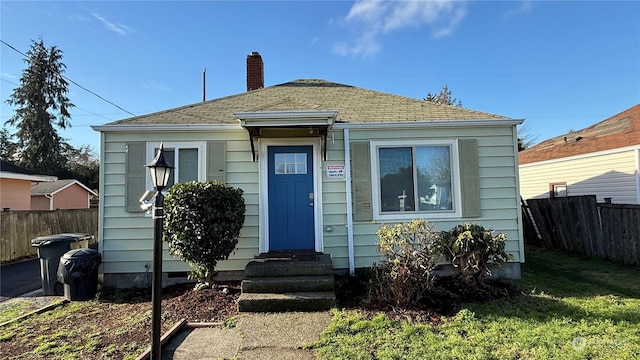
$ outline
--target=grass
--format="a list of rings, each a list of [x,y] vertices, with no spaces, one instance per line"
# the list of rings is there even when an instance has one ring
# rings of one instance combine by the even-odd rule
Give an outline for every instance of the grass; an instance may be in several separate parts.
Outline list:
[[[624,268],[596,259],[588,259],[556,252],[528,249],[526,262],[522,268],[522,278],[519,282],[524,294],[515,298],[482,303],[467,304],[453,316],[444,318],[443,324],[436,325],[391,321],[383,313],[371,319],[357,310],[336,310],[331,324],[315,347],[320,358],[327,359],[585,359],[640,359],[640,270]]]
[[[2,307],[2,309],[0,312],[0,324],[14,319],[33,311],[37,310],[37,307],[32,304],[34,303],[27,301],[16,301]]]

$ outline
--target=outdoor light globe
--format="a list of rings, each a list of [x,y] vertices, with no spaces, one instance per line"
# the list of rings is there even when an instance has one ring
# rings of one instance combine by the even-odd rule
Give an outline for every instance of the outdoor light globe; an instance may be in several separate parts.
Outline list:
[[[158,191],[160,191],[166,187],[169,181],[171,170],[174,168],[165,161],[163,145],[161,142],[158,152],[156,156],[147,166],[149,170],[151,178],[154,188]]]

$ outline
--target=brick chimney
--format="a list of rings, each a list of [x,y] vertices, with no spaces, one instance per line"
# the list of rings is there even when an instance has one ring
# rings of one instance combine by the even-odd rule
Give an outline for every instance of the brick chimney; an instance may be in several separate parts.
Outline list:
[[[253,52],[247,56],[247,91],[249,91],[264,88],[264,67],[263,63],[262,58],[258,52]]]

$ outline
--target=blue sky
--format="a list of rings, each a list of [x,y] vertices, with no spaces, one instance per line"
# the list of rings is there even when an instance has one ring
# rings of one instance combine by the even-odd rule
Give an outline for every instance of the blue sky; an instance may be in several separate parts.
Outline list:
[[[247,54],[258,50],[264,59],[266,86],[303,78],[318,78],[420,99],[430,92],[437,92],[446,84],[465,107],[525,120],[529,132],[539,141],[590,125],[640,103],[640,2],[636,1],[351,1],[213,1],[179,2],[157,1],[60,2],[6,1],[0,2],[0,39],[26,53],[32,39],[43,39],[46,46],[54,45],[63,50],[67,77],[127,111],[122,110],[71,84],[69,97],[76,106],[72,112],[72,127],[60,133],[74,145],[88,144],[99,149],[99,134],[89,127],[137,115],[199,102],[202,98],[202,71],[206,68],[207,100],[246,91],[245,62]],[[0,43],[1,119],[3,124],[13,113],[5,101],[18,83],[24,64],[21,55]]]

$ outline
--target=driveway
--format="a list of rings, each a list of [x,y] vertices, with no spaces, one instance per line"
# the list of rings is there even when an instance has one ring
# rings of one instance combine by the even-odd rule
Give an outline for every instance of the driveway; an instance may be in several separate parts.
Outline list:
[[[35,259],[3,265],[0,266],[0,301],[4,301],[10,298],[15,297],[42,288],[39,259]]]

